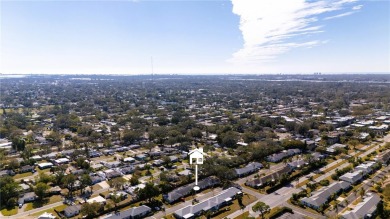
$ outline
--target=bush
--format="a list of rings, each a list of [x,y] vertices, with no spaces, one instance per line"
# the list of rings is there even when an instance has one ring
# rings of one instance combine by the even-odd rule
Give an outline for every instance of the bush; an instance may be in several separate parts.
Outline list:
[[[320,183],[321,186],[328,186],[330,184],[329,180],[321,180]]]

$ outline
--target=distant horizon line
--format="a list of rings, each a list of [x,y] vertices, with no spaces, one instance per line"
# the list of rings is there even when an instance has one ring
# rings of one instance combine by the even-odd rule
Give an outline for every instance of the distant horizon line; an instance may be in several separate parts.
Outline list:
[[[26,75],[24,76],[34,75],[38,76],[40,75],[44,76],[51,75],[67,76],[76,75],[81,75],[102,76],[158,76],[170,76],[174,75],[187,76],[229,76],[239,75],[243,76],[244,75],[248,76],[265,75],[368,75],[372,74],[383,75],[390,74],[390,72],[313,72],[311,73],[152,73],[136,73],[132,74],[128,73],[0,73],[0,75]]]

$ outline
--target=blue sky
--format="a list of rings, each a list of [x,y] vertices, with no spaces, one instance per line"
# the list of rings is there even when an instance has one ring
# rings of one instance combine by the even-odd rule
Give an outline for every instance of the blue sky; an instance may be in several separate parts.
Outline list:
[[[4,73],[119,74],[151,74],[151,57],[153,57],[154,73],[204,74],[243,73],[300,73],[327,72],[332,73],[355,72],[390,72],[390,4],[388,0],[379,1],[337,0],[310,1],[306,0],[273,0],[157,1],[30,1],[1,1],[1,23],[0,72]]]

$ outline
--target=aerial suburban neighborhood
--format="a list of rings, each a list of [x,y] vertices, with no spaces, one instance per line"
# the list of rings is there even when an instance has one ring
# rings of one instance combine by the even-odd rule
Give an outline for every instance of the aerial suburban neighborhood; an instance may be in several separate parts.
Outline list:
[[[0,194],[1,218],[37,218],[41,219],[70,218],[134,219],[139,218],[169,219],[212,218],[220,219],[269,218],[373,218],[390,219],[390,79],[389,75],[278,75],[232,75],[210,76],[156,75],[130,76],[80,75],[32,75],[0,77]]]

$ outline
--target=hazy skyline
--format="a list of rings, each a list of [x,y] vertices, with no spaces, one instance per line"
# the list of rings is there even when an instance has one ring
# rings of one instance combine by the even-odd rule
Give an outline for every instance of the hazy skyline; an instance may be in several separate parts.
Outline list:
[[[104,74],[151,74],[151,56],[154,63],[154,73],[192,74],[241,73],[299,73],[390,72],[390,1],[326,0],[319,1],[291,0],[262,0],[166,1],[68,1],[1,1],[1,44],[0,51],[1,55],[0,72],[11,74],[17,73]]]

